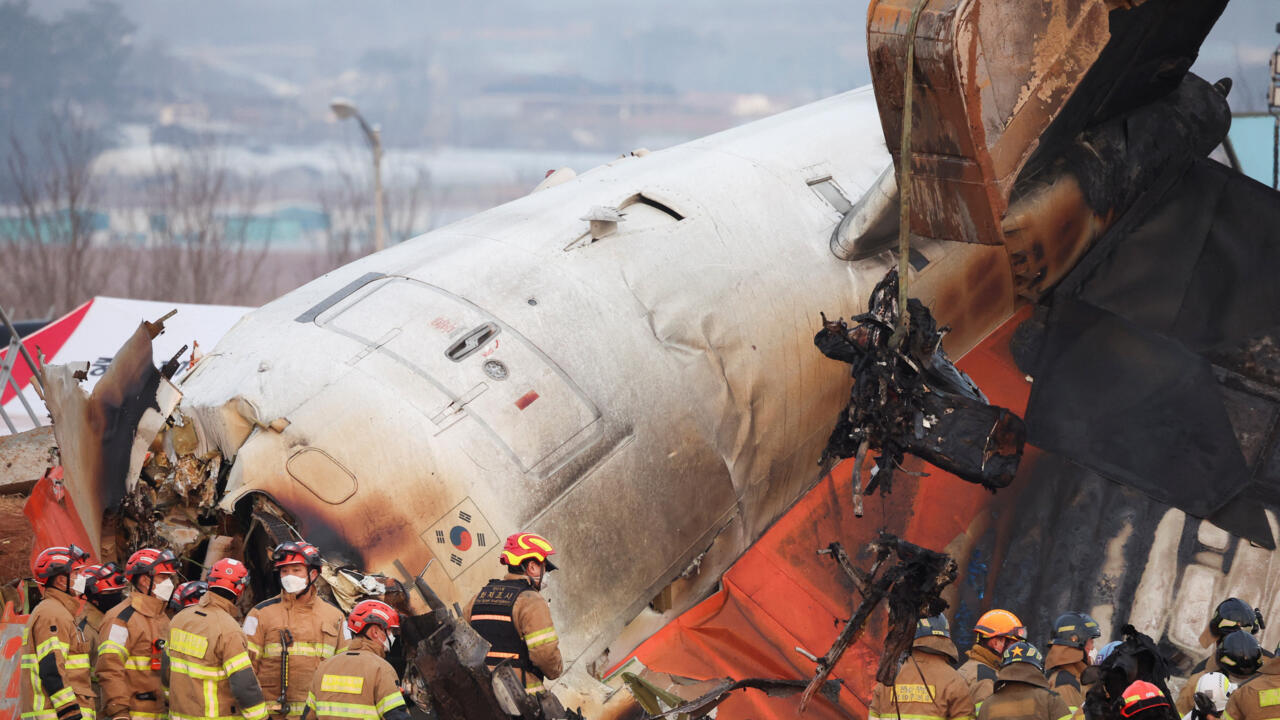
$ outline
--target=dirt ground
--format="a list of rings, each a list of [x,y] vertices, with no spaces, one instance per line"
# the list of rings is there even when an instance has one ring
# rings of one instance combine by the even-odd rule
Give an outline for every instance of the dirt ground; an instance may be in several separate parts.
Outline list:
[[[7,586],[15,580],[29,575],[29,559],[32,546],[32,533],[27,521],[21,512],[26,498],[22,496],[7,495],[0,497],[0,586]]]

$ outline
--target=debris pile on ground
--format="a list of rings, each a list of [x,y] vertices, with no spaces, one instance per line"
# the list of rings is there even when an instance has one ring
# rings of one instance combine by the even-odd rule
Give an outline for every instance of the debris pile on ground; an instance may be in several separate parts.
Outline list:
[[[1015,476],[1026,438],[1022,420],[1007,409],[990,405],[975,383],[951,362],[941,344],[948,328],[939,328],[930,311],[916,298],[908,301],[908,329],[900,347],[891,347],[890,339],[899,320],[897,269],[891,269],[872,291],[867,312],[850,318],[851,326],[842,319],[831,322],[823,314],[823,328],[815,337],[815,345],[829,358],[849,363],[854,381],[849,404],[841,414],[824,451],[822,463],[829,468],[837,460],[855,457],[858,473],[869,451],[879,453],[864,491],[855,485],[855,509],[861,512],[860,492],[889,491],[905,454],[909,453],[965,480],[996,490],[1009,485]]]

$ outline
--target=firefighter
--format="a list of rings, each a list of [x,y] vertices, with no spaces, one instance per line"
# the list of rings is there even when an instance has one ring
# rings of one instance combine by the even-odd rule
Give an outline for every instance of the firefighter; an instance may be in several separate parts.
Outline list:
[[[283,592],[251,609],[244,623],[250,657],[268,703],[269,713],[274,717],[301,717],[313,673],[321,661],[334,655],[345,642],[342,631],[344,619],[342,611],[319,598],[315,583],[320,578],[321,557],[317,548],[305,542],[289,541],[276,546],[271,557],[278,573]]]
[[[1073,713],[1083,705],[1086,688],[1081,685],[1081,674],[1090,665],[1094,650],[1094,641],[1102,635],[1098,623],[1086,613],[1069,612],[1061,615],[1055,620],[1053,632],[1049,641],[1049,650],[1045,659],[1046,671],[1049,681],[1049,687],[1064,699]]]
[[[32,611],[24,629],[21,661],[19,714],[23,720],[93,720],[96,716],[96,697],[91,684],[88,643],[76,626],[74,615],[78,609],[79,597],[88,580],[79,572],[87,563],[88,555],[76,545],[48,547],[39,553],[32,564],[32,574],[44,597]]]
[[[973,720],[975,711],[969,687],[952,665],[958,661],[958,652],[950,637],[949,626],[944,615],[918,620],[911,651],[895,678],[892,686],[875,685],[869,710],[869,720],[896,720],[900,717],[915,720]]]
[[[551,616],[549,603],[539,592],[547,586],[547,574],[557,568],[550,558],[556,552],[548,540],[532,533],[518,533],[507,538],[499,561],[509,569],[502,579],[491,580],[470,602],[464,612],[464,618],[492,645],[485,662],[492,671],[501,663],[510,664],[522,677],[528,693],[544,692],[543,679],[555,679],[562,674],[563,669],[557,634]]]
[[[1242,630],[1254,635],[1266,627],[1260,611],[1239,598],[1231,597],[1218,604],[1206,628],[1201,635],[1201,644],[1205,646],[1213,645],[1213,652],[1194,667],[1190,676],[1176,700],[1176,706],[1178,714],[1187,714],[1194,706],[1194,690],[1200,677],[1209,672],[1223,672],[1223,668],[1217,663],[1218,646],[1222,639],[1234,631]]]
[[[199,600],[208,591],[208,584],[203,581],[189,581],[178,586],[168,601],[168,611],[172,616],[186,607],[197,604]]]
[[[1010,611],[999,609],[993,609],[983,614],[974,627],[975,643],[967,652],[967,660],[959,667],[959,672],[969,686],[975,707],[980,709],[984,700],[991,695],[1001,662],[1002,654],[1007,646],[1026,638],[1026,630],[1021,620]]]
[[[343,652],[321,662],[314,674],[307,697],[303,720],[344,720],[348,718],[381,718],[385,720],[409,720],[409,714],[398,684],[397,673],[383,657],[391,648],[399,628],[399,615],[392,607],[378,600],[365,600],[356,604],[345,624],[353,638]]]
[[[175,720],[266,720],[267,710],[261,688],[253,672],[244,636],[236,619],[239,612],[235,604],[247,583],[248,571],[244,564],[232,558],[223,558],[214,563],[207,575],[209,590],[196,605],[184,609],[171,620],[161,676],[168,689],[170,717]]]
[[[81,572],[86,578],[84,596],[86,600],[76,620],[76,626],[89,643],[91,668],[96,665],[99,631],[104,621],[105,614],[125,600],[128,582],[115,563],[109,563],[105,565],[93,565],[85,567]]]
[[[86,601],[76,619],[76,627],[88,643],[90,668],[96,668],[98,654],[99,632],[107,612],[123,602],[128,584],[115,562],[104,565],[93,565],[85,567],[82,572],[85,578],[85,587],[84,596]],[[98,699],[97,710],[101,711],[103,698],[96,673],[91,671],[91,684]]]
[[[1237,687],[1224,673],[1216,672],[1210,672],[1201,676],[1194,688],[1194,705],[1192,710],[1183,716],[1183,720],[1216,720],[1220,718],[1227,705],[1230,696]]]
[[[159,720],[164,717],[167,709],[160,673],[164,642],[168,633],[169,619],[165,611],[168,600],[173,593],[177,559],[172,551],[145,548],[131,554],[123,571],[133,587],[128,601],[113,608],[105,617],[95,668],[103,691],[102,704],[104,716],[116,720]]]
[[[1272,720],[1280,717],[1280,657],[1271,657],[1266,659],[1253,677],[1239,686],[1231,693],[1225,710],[1222,715],[1222,720]]]
[[[1004,651],[993,694],[984,702],[978,713],[977,720],[1064,720],[1072,716],[1072,712],[1060,695],[1050,689],[1043,667],[1044,659],[1039,650],[1028,642],[1016,642],[1009,645]]]

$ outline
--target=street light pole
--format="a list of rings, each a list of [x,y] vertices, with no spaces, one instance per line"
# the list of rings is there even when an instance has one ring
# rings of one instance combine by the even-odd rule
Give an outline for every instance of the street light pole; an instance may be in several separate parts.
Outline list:
[[[369,125],[352,102],[342,98],[336,98],[331,101],[330,107],[338,119],[355,118],[359,124],[371,149],[373,161],[374,201],[375,206],[374,251],[378,252],[385,248],[384,198],[381,174],[381,165],[383,153],[379,127]]]

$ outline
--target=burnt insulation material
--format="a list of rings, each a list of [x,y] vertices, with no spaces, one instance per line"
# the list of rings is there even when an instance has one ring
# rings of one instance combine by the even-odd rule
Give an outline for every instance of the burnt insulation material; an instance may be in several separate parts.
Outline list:
[[[1234,345],[1280,322],[1280,234],[1280,194],[1210,160],[1195,160],[1140,217],[1124,218],[1053,295],[1038,356],[1029,369],[1035,379],[1027,413],[1028,440],[1036,446],[1058,452],[1112,480],[1121,482],[1264,546],[1275,547],[1263,510],[1277,494],[1276,483],[1243,453],[1216,378],[1202,354]]]

